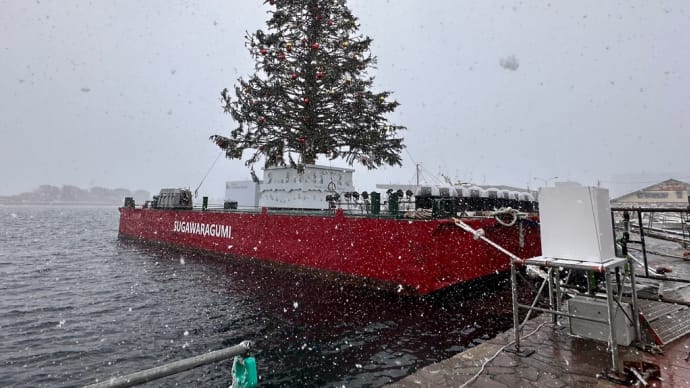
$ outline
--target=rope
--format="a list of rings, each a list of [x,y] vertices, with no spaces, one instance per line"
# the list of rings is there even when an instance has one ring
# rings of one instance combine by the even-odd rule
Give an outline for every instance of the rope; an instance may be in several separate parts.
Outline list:
[[[196,198],[198,195],[198,191],[201,186],[213,168],[220,157],[222,155],[223,151],[221,150],[216,158],[206,173],[197,187],[194,192],[194,197]]]
[[[412,156],[407,147],[404,148],[410,159],[413,163],[414,164],[416,165],[417,163],[413,157]]]
[[[466,387],[480,376],[483,372],[487,364],[492,361],[503,351],[508,347],[514,344],[516,340],[512,340],[512,341],[503,346],[491,357],[485,360],[482,364],[480,370],[467,381],[460,386],[460,388]],[[520,337],[521,341],[529,337],[534,334],[542,328],[547,322],[543,322],[536,328],[530,333],[523,337]]]
[[[495,218],[497,222],[504,226],[508,227],[512,226],[516,223],[519,218],[524,218],[526,215],[526,213],[522,213],[517,210],[510,207],[502,208],[491,213],[491,215]],[[512,216],[512,221],[508,222],[503,221],[500,216],[504,215],[508,215]]]

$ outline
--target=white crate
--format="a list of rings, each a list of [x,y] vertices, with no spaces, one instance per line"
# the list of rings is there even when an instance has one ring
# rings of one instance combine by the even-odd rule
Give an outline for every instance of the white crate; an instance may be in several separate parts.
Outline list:
[[[542,256],[549,257],[599,263],[607,261],[615,256],[613,232],[611,221],[609,196],[607,188],[587,187],[574,183],[557,183],[555,187],[543,188],[539,194],[539,205],[542,252]]]

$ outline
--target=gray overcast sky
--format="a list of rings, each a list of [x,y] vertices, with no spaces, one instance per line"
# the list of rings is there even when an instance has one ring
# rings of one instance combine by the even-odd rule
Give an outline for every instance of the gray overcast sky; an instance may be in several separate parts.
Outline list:
[[[490,1],[350,0],[349,5],[361,23],[361,32],[374,38],[372,50],[379,60],[374,88],[391,90],[401,104],[391,121],[407,126],[405,166],[369,172],[359,168],[354,181],[359,190],[369,190],[377,183],[413,183],[416,162],[422,162],[427,175],[440,173],[468,182],[537,187],[544,183],[535,178],[557,177],[587,184],[627,182],[646,187],[645,176],[668,172],[676,178],[690,180],[690,1]],[[236,125],[221,110],[218,92],[252,71],[254,65],[244,46],[244,32],[264,28],[267,8],[258,0],[134,1],[0,0],[0,195],[29,191],[41,184],[118,187],[156,191],[162,187],[196,187],[220,151],[207,139],[213,133],[226,133]],[[249,179],[248,171],[241,161],[220,160],[199,191],[216,198],[223,197],[225,180]],[[501,66],[501,60],[513,55],[520,62],[517,71]]]

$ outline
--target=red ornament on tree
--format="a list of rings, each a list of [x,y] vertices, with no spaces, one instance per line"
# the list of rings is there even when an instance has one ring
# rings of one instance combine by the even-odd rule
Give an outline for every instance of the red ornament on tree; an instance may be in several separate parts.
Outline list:
[[[292,162],[299,160],[299,166],[313,164],[319,156],[326,154],[334,158],[342,158],[350,165],[365,162],[368,167],[376,168],[386,164],[401,165],[402,138],[397,138],[396,130],[381,132],[386,121],[384,114],[393,111],[397,104],[387,100],[388,92],[374,93],[371,89],[373,79],[362,74],[375,59],[370,52],[370,39],[358,33],[357,18],[352,15],[344,0],[260,0],[264,5],[269,4],[267,28],[253,33],[246,32],[246,47],[255,65],[255,75],[240,78],[236,87],[237,98],[231,101],[228,92],[222,93],[225,111],[238,121],[241,130],[232,130],[229,137],[216,135],[212,140],[224,139],[222,148],[230,158],[245,159],[246,150],[251,152],[246,161],[249,167],[265,158],[265,168],[286,163],[278,160],[283,151],[285,161],[290,154]],[[319,135],[306,146],[306,136]],[[355,156],[369,154],[367,160]]]

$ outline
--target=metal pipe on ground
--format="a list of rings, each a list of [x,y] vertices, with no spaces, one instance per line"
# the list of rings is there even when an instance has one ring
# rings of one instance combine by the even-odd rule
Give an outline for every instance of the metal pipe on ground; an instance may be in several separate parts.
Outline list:
[[[131,387],[185,371],[191,369],[208,364],[238,356],[247,354],[253,346],[251,341],[244,341],[239,344],[228,348],[218,350],[201,355],[181,360],[160,366],[123,376],[111,378],[106,381],[86,386],[85,388],[122,388]]]

